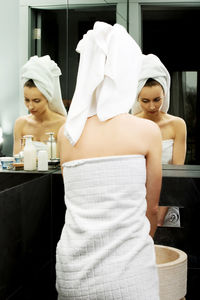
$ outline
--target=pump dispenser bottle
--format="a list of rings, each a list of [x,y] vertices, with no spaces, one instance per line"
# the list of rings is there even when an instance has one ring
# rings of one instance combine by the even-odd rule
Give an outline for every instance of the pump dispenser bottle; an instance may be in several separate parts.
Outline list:
[[[49,135],[48,141],[47,142],[48,156],[48,160],[51,160],[56,159],[57,155],[57,148],[56,141],[54,137],[54,132],[50,132],[46,134]]]
[[[37,154],[36,149],[32,142],[33,135],[27,135],[23,137],[25,138],[24,156],[24,170],[25,170],[29,171],[36,170],[36,160]]]

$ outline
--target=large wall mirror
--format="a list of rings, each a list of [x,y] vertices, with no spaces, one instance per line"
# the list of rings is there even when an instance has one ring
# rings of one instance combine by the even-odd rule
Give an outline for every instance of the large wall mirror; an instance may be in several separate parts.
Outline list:
[[[15,119],[20,115],[27,113],[19,85],[19,70],[29,57],[36,54],[40,56],[48,54],[57,62],[62,71],[61,84],[63,100],[67,110],[73,95],[76,79],[79,57],[75,50],[78,41],[85,32],[92,27],[96,20],[104,21],[112,24],[116,22],[124,26],[139,44],[145,54],[152,53],[158,55],[168,69],[172,79],[170,113],[181,117],[186,121],[188,134],[187,139],[187,149],[186,164],[193,165],[200,164],[200,149],[199,129],[200,107],[198,100],[199,94],[199,67],[200,61],[198,56],[200,47],[196,41],[198,33],[200,18],[200,5],[197,1],[191,4],[183,0],[175,4],[172,0],[166,1],[158,0],[152,1],[150,6],[148,0],[139,1],[120,0],[10,0],[4,4],[4,10],[1,10],[2,18],[2,27],[5,33],[3,38],[2,45],[6,45],[1,56],[1,66],[7,61],[4,74],[1,81],[2,85],[0,123],[0,136],[1,150],[4,155],[12,155],[12,130]],[[3,27],[3,17],[7,19],[8,15],[14,21]],[[11,88],[7,88],[12,79],[12,97]],[[15,10],[15,15],[9,15]],[[6,105],[9,101],[10,105]]]
[[[170,72],[171,78],[171,93],[169,113],[180,117],[185,120],[187,127],[187,147],[186,164],[200,164],[200,147],[199,130],[200,108],[198,99],[200,91],[200,79],[199,75],[200,63],[199,57],[200,47],[196,42],[197,34],[200,23],[200,6],[196,5],[183,4],[169,4],[162,5],[142,5],[142,46],[144,54],[153,53],[159,56]]]
[[[112,25],[116,23],[116,5],[110,4],[106,4],[76,5],[71,5],[69,4],[67,8],[53,9],[51,7],[44,9],[32,8],[31,13],[33,27],[31,31],[35,32],[34,39],[30,39],[31,47],[31,55],[35,55],[42,56],[48,54],[52,59],[58,63],[62,71],[61,82],[61,86],[63,99],[66,109],[68,110],[74,92],[79,60],[79,55],[75,50],[78,42],[87,31],[92,28],[96,21],[103,21]],[[41,33],[38,40],[37,37],[37,33]]]
[[[67,110],[68,110],[75,88],[79,57],[75,50],[78,42],[86,31],[92,28],[96,20],[103,21],[111,24],[118,23],[127,28],[127,10],[128,0],[24,0],[8,0],[2,7],[0,17],[2,23],[1,26],[3,40],[0,54],[0,65],[3,66],[5,71],[1,81],[0,86],[2,92],[0,100],[1,101],[0,124],[0,155],[12,156],[13,146],[13,131],[14,123],[17,117],[28,113],[23,100],[23,92],[20,84],[19,75],[19,71],[21,67],[31,56],[36,55],[41,56],[47,54],[56,62],[61,69],[62,75],[60,79],[63,101]],[[13,21],[6,25],[8,19]]]

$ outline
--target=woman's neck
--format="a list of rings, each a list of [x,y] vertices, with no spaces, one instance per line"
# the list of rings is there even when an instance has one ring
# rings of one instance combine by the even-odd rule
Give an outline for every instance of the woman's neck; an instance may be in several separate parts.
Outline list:
[[[34,115],[33,118],[38,122],[42,123],[48,121],[50,121],[52,118],[54,114],[55,113],[48,109],[42,112],[42,113],[38,115]]]

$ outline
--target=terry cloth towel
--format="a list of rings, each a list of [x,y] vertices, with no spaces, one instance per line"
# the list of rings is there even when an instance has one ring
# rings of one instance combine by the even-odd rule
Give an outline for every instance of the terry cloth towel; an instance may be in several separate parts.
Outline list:
[[[69,111],[65,127],[65,134],[72,145],[76,144],[83,130],[87,118],[93,115],[97,115],[100,121],[104,121],[122,113],[127,113],[132,107],[136,95],[138,80],[138,75],[140,71],[142,58],[141,50],[137,44],[122,25],[116,24],[113,26],[103,22],[95,22],[93,30],[89,30],[78,44],[76,50],[80,55],[80,60],[76,85],[75,91]]]
[[[147,55],[143,55],[141,71],[139,76],[139,80],[137,90],[136,98],[133,105],[132,111],[133,115],[141,112],[141,108],[140,104],[138,100],[138,96],[140,92],[149,78],[155,79],[157,81],[161,84],[164,90],[165,95],[162,107],[161,106],[161,111],[167,113],[169,107],[170,99],[170,76],[168,71],[166,68],[157,56],[153,54],[149,54]]]
[[[166,139],[168,140],[163,140],[162,143],[162,164],[172,164],[173,156],[173,152],[174,140],[172,139]]]
[[[49,108],[53,111],[62,115],[66,116],[67,114],[66,110],[63,103],[61,93],[59,77],[61,75],[61,71],[57,64],[52,60],[49,55],[46,55],[41,57],[35,56],[31,57],[25,65],[21,69],[21,76],[22,86],[24,87],[25,82],[32,79],[39,91],[45,96],[49,103]]]
[[[123,156],[113,156],[75,160],[63,164],[63,175],[65,191],[65,203],[67,207],[64,226],[56,250],[56,284],[59,300],[155,300],[159,300],[159,289],[153,241],[149,234],[150,224],[146,214],[147,203],[146,198],[146,161],[143,155],[125,155]]]

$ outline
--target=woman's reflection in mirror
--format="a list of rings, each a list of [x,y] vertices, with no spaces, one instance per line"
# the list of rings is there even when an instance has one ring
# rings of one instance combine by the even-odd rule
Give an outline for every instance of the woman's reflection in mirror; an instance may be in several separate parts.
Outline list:
[[[45,143],[48,139],[47,132],[54,132],[55,139],[59,130],[66,120],[66,110],[63,104],[61,94],[59,78],[61,73],[60,69],[54,61],[47,55],[42,57],[34,56],[22,67],[21,74],[21,78],[24,94],[24,101],[29,113],[25,116],[21,116],[16,120],[14,128],[14,146],[13,153],[18,154],[22,149],[22,140],[24,135],[32,135],[34,143],[37,149],[38,150],[46,147]]]
[[[162,164],[173,164],[180,165],[184,164],[186,153],[186,126],[185,122],[182,118],[168,114],[169,102],[170,76],[167,70],[158,57],[152,54],[143,56],[143,62],[138,87],[137,100],[131,112],[138,117],[151,120],[157,124],[161,130],[162,140]],[[180,220],[179,209],[176,207],[169,207],[159,206],[158,222],[158,226],[180,226]]]

